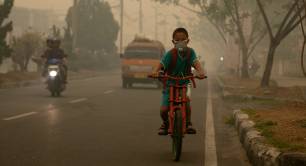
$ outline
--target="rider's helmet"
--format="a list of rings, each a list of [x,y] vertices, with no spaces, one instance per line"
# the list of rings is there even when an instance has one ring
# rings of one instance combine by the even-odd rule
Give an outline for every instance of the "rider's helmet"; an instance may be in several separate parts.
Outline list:
[[[47,36],[46,43],[47,47],[52,48],[52,46],[53,40],[52,42],[53,38],[49,36],[48,38]]]
[[[61,43],[61,40],[59,38],[55,37],[48,37],[46,41],[48,47],[51,48],[59,48]]]
[[[61,44],[61,40],[59,38],[55,37],[54,39],[53,37],[53,43],[55,48],[59,48]]]

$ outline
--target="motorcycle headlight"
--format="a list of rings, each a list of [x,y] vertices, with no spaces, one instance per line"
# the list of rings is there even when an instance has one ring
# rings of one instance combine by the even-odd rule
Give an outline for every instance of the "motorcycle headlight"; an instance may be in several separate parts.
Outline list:
[[[49,74],[49,76],[53,77],[57,76],[58,72],[57,74],[57,71],[50,71]]]

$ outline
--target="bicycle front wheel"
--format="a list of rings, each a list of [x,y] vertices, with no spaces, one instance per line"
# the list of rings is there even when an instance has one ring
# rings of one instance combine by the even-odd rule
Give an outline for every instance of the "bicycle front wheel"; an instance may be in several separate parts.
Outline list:
[[[174,161],[179,161],[180,159],[182,148],[183,129],[182,114],[182,112],[180,111],[176,111],[175,114],[174,121],[174,125],[172,139],[172,146]]]

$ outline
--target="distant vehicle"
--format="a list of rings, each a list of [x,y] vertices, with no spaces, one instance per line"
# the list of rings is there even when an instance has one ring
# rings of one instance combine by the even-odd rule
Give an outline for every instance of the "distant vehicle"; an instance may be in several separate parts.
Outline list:
[[[148,74],[151,74],[158,65],[162,56],[164,55],[165,49],[162,43],[158,41],[147,39],[149,38],[136,37],[132,42],[128,44],[123,55],[121,55],[122,73],[122,88],[128,88],[133,86],[133,83],[150,83],[157,84],[159,88],[162,86],[159,81],[148,78],[147,77]]]

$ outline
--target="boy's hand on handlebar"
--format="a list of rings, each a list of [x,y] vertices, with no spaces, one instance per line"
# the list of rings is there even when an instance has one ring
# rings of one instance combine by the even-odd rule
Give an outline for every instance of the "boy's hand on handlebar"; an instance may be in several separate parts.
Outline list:
[[[199,73],[197,77],[200,79],[202,79],[206,78],[204,73]]]
[[[154,72],[150,74],[149,73],[149,77],[151,77],[155,78],[159,76],[160,75],[159,72]]]

